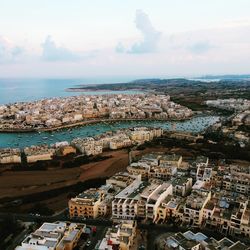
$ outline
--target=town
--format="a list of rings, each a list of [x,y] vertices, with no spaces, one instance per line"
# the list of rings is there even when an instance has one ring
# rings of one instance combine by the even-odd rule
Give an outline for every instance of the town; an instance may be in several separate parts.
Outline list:
[[[206,101],[206,105],[210,106],[231,111],[233,111],[233,114],[225,118],[224,121],[220,121],[214,124],[211,128],[216,134],[224,138],[225,141],[230,144],[235,143],[239,144],[242,147],[246,147],[250,142],[250,135],[249,131],[250,119],[250,101],[248,100],[229,98],[231,99],[216,100],[212,100]]]
[[[17,131],[50,130],[77,125],[106,120],[153,119],[160,120],[176,119],[177,120],[186,119],[192,116],[193,114],[192,110],[188,108],[172,102],[169,95],[141,94],[133,95],[117,94],[115,95],[99,95],[87,96],[83,95],[70,97],[60,98],[45,99],[33,102],[8,104],[9,105],[0,105],[0,131],[7,131],[12,132]]]
[[[83,222],[91,219],[100,220],[105,218],[113,223],[113,227],[108,227],[102,239],[97,240],[96,244],[92,249],[100,250],[113,249],[145,249],[145,243],[141,238],[142,230],[138,225],[151,225],[162,225],[172,223],[181,227],[201,230],[196,233],[190,231],[174,233],[169,232],[158,236],[156,244],[159,249],[180,249],[185,250],[208,249],[241,249],[245,250],[249,249],[250,228],[250,209],[249,198],[250,176],[249,167],[227,164],[221,160],[217,165],[204,156],[199,156],[195,159],[186,160],[180,155],[159,152],[146,154],[136,161],[131,161],[126,172],[119,172],[106,180],[106,184],[99,187],[87,189],[75,197],[71,198],[68,203],[68,219],[70,223],[65,222],[45,223],[33,233],[25,238],[17,250],[30,249],[41,249],[41,247],[52,249],[72,249],[80,243],[87,247],[91,245],[92,241],[80,236],[86,233],[86,226]],[[217,240],[202,233],[205,228],[239,240],[233,240],[225,237]],[[95,232],[97,228],[91,229]]]
[[[63,156],[70,154],[76,154],[76,150],[83,156],[92,156],[101,154],[105,150],[115,150],[129,147],[142,144],[155,138],[162,136],[163,132],[162,128],[138,127],[134,127],[136,128],[118,130],[113,132],[111,131],[94,137],[78,138],[73,139],[70,143],[66,141],[56,143],[50,146],[46,145],[34,145],[30,147],[26,147],[22,150],[18,148],[8,148],[0,149],[0,164],[17,164],[22,162],[22,152],[26,162],[29,163],[34,163],[40,161],[48,161],[53,159],[53,157],[58,156],[58,157]]]

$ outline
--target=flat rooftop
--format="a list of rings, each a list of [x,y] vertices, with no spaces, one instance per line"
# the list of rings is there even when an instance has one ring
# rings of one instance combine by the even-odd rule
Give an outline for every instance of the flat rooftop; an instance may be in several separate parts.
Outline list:
[[[181,186],[187,183],[187,181],[191,178],[187,177],[183,177],[185,176],[181,177],[178,177],[172,180],[172,185],[174,186],[178,186],[176,185]]]

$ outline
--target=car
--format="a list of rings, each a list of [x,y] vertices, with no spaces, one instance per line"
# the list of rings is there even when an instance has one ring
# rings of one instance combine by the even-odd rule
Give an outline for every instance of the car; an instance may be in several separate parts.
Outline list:
[[[89,241],[91,240],[87,241],[86,245],[88,248],[91,244],[91,241]]]

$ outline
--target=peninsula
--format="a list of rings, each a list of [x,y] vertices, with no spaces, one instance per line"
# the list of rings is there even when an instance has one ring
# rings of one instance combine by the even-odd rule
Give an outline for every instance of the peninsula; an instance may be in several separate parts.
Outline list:
[[[69,127],[105,121],[130,120],[182,120],[190,118],[193,114],[192,110],[170,100],[170,95],[142,94],[130,95],[122,94],[114,95],[91,95],[87,96],[83,95],[70,97],[45,99],[37,101],[16,103],[0,106],[0,132],[18,132],[41,131],[47,131]]]

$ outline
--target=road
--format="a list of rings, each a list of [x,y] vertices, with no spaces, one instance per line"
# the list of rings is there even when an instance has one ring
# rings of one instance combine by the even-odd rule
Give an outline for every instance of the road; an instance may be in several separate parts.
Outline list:
[[[101,225],[106,226],[112,226],[113,222],[109,219],[87,219],[82,219],[78,218],[70,219],[65,215],[65,211],[62,212],[55,215],[50,216],[46,216],[30,214],[22,214],[4,213],[0,212],[0,218],[4,218],[11,217],[16,220],[20,220],[24,222],[41,222],[39,223],[46,222],[52,222],[62,220],[62,221],[66,221],[68,220],[72,222],[80,222],[85,224],[97,226]]]
[[[85,249],[95,249],[95,247],[99,240],[102,240],[105,236],[105,234],[108,228],[107,226],[97,226],[97,230],[95,235],[92,234],[89,239],[91,242],[90,246],[89,247],[85,247]],[[91,224],[90,226],[92,226]]]
[[[26,236],[27,235],[30,233],[30,230],[27,228],[23,230],[18,236],[13,239],[12,240],[11,245],[10,245],[5,249],[7,250],[11,250],[15,249],[15,247],[21,243]]]

